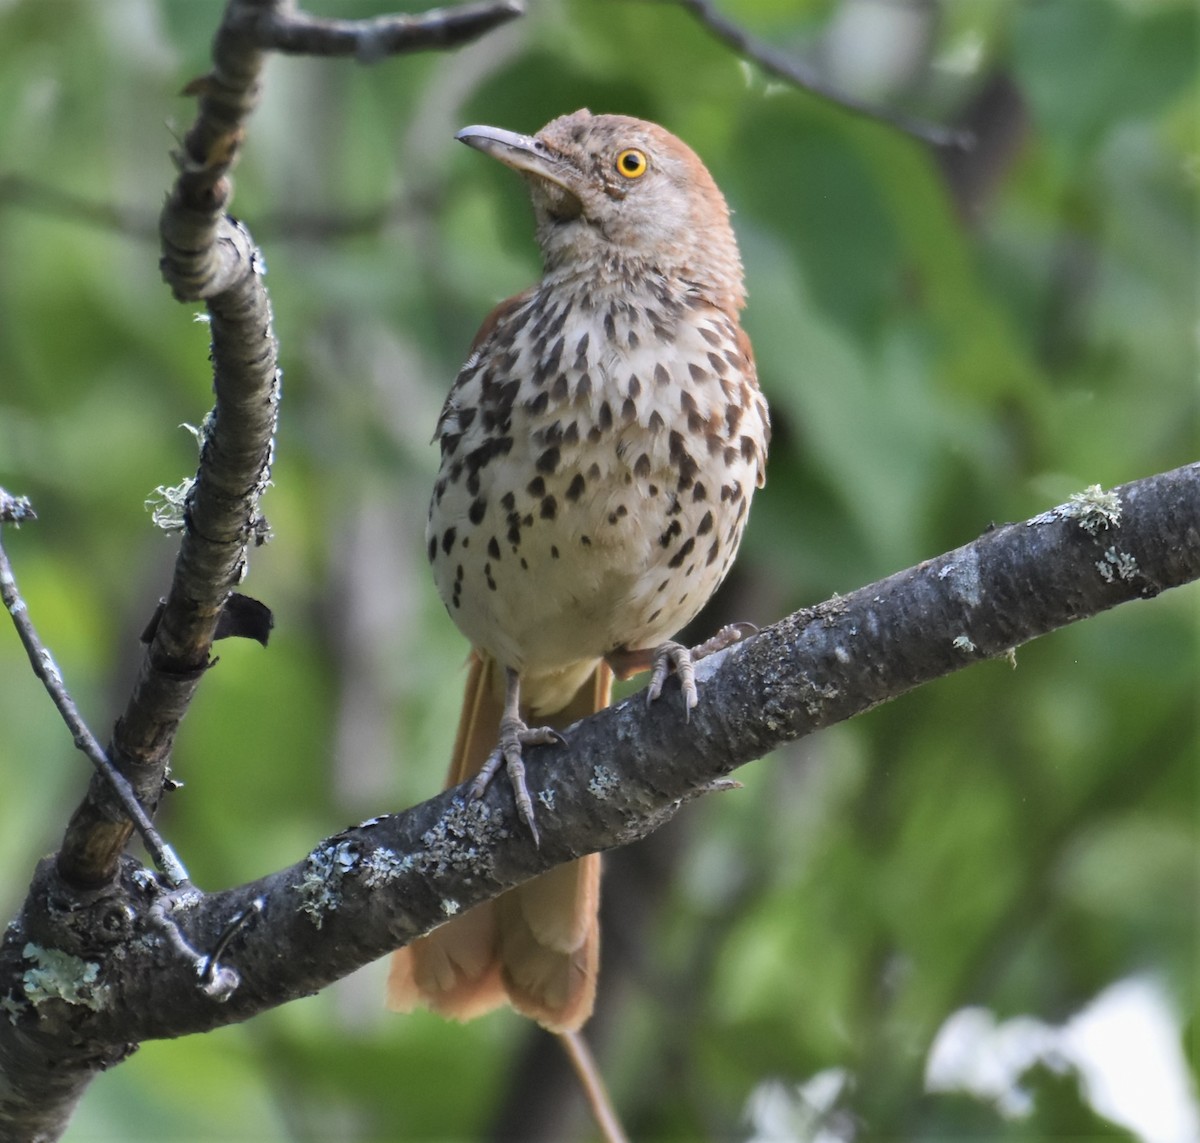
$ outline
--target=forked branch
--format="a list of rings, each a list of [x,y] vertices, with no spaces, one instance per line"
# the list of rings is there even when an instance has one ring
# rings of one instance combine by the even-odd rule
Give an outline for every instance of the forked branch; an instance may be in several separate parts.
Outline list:
[[[182,494],[182,538],[171,584],[151,630],[135,688],[115,728],[107,754],[151,817],[161,796],[177,729],[207,668],[223,607],[245,574],[248,550],[269,535],[258,501],[269,483],[279,398],[277,354],[269,296],[262,280],[262,259],[247,229],[226,215],[233,189],[230,176],[245,137],[246,122],[258,100],[264,53],[272,49],[342,55],[351,49],[360,59],[462,43],[519,14],[519,4],[509,0],[361,22],[313,19],[285,0],[230,0],[214,40],[212,70],[189,85],[186,92],[199,98],[198,114],[175,155],[178,173],[160,220],[163,274],[179,301],[205,303],[211,331],[215,408],[202,426],[199,469]],[[98,886],[111,880],[134,825],[111,784],[97,777],[70,821],[58,858],[59,873],[70,885]]]

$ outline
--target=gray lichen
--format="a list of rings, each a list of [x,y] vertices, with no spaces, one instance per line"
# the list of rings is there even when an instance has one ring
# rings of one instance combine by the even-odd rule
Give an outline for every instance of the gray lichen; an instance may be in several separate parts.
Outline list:
[[[0,997],[0,1012],[4,1013],[8,1018],[11,1024],[16,1025],[20,1017],[26,1010],[28,1006],[18,1002],[8,995]]]
[[[604,800],[613,790],[619,786],[619,777],[605,766],[595,766],[587,787],[590,794],[599,800]]]
[[[371,851],[362,862],[363,884],[370,888],[380,888],[413,869],[415,864],[412,856],[407,854],[402,855],[384,847],[380,847]]]
[[[295,886],[302,896],[301,910],[308,914],[318,929],[322,927],[325,914],[340,905],[340,892],[342,879],[355,870],[360,858],[349,841],[340,841],[336,845],[319,847],[310,854],[305,864],[303,880]]]
[[[938,578],[943,581],[947,581],[953,596],[971,607],[977,607],[981,599],[981,588],[979,558],[974,549],[967,549],[955,560],[944,565],[938,572]]]
[[[486,804],[475,798],[456,798],[437,822],[421,836],[424,852],[421,858],[422,867],[437,875],[452,870],[486,876],[492,871],[492,860],[487,850],[479,847],[476,842],[482,842],[491,831],[505,837],[506,833],[502,825],[493,822],[491,813]]]
[[[1095,565],[1101,576],[1108,583],[1112,583],[1119,579],[1123,581],[1132,581],[1136,579],[1139,571],[1137,561],[1131,553],[1119,551],[1114,547],[1109,547],[1105,552],[1102,558]]]

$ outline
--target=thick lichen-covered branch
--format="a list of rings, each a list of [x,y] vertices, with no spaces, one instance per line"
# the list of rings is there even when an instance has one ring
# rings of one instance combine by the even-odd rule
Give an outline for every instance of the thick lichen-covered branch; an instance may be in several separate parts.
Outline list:
[[[46,902],[56,899],[57,873],[45,863],[25,911],[0,950],[0,988],[18,1029],[29,1019],[31,1001],[19,982],[31,948],[56,948],[100,968],[92,982],[105,999],[81,1012],[63,1002],[77,1033],[93,1037],[98,1052],[135,1039],[175,1036],[233,1022],[319,989],[470,907],[571,858],[646,836],[698,794],[725,787],[729,772],[785,743],[864,711],[979,660],[1006,657],[1019,644],[1111,608],[1200,578],[1200,464],[1106,491],[1094,488],[1031,520],[994,529],[968,545],[773,625],[750,639],[696,663],[702,702],[686,719],[675,683],[649,707],[641,693],[568,729],[566,746],[530,749],[526,777],[539,809],[540,847],[519,821],[508,784],[497,780],[480,801],[454,789],[406,812],[377,817],[323,841],[298,863],[259,881],[213,895],[169,892],[132,862],[101,904],[125,927],[107,951],[76,940]],[[164,916],[179,926],[186,947],[202,952],[220,947],[239,984],[218,1002],[198,983],[194,956],[180,956],[179,943],[156,936]],[[254,912],[231,938],[230,923]]]

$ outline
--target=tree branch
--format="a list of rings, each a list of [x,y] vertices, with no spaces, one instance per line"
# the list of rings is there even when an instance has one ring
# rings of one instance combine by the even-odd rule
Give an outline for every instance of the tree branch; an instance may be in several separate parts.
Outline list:
[[[214,39],[212,71],[188,85],[186,92],[199,97],[198,115],[174,157],[179,173],[160,219],[163,275],[180,302],[205,301],[211,329],[215,406],[202,428],[200,466],[184,502],[183,535],[170,590],[155,622],[132,696],[116,725],[108,755],[151,815],[159,802],[177,729],[207,668],[222,609],[244,575],[249,547],[269,535],[258,501],[269,482],[279,399],[279,375],[269,296],[262,281],[263,261],[246,228],[225,214],[233,193],[230,173],[240,154],[246,121],[257,103],[265,49],[342,54],[352,49],[362,58],[462,43],[519,14],[521,8],[512,0],[361,22],[315,20],[284,0],[230,0]],[[59,874],[70,884],[93,888],[111,879],[134,826],[108,782],[96,779],[72,817],[58,857]]]
[[[286,53],[319,56],[354,56],[359,63],[372,63],[392,55],[434,48],[451,47],[466,43],[524,13],[521,0],[489,0],[483,2],[413,14],[380,16],[374,19],[344,20],[311,17],[288,6],[271,4],[257,12],[247,5],[239,10],[247,19],[246,25],[235,26],[238,31],[245,29],[261,47]]]
[[[972,543],[811,610],[794,614],[744,642],[696,664],[702,703],[686,720],[674,685],[652,706],[639,694],[570,728],[567,747],[530,750],[526,777],[539,805],[542,845],[534,848],[517,816],[508,784],[497,781],[479,802],[455,788],[403,813],[381,816],[322,841],[304,860],[259,881],[207,896],[192,889],[171,892],[129,858],[118,881],[61,909],[65,888],[52,860],[41,863],[22,914],[7,931],[0,953],[0,1064],[19,1060],[21,1080],[6,1103],[53,1098],[66,1073],[88,1078],[142,1039],[179,1036],[238,1021],[321,988],[467,909],[567,860],[645,836],[671,817],[687,799],[723,785],[727,773],[780,745],[857,714],[979,660],[1004,657],[1026,641],[1115,606],[1200,578],[1200,463],[1103,492],[1096,486],[1032,520],[991,530]],[[216,996],[206,969],[220,950],[225,978]]]
[[[861,100],[831,85],[816,69],[760,40],[720,13],[709,0],[670,0],[692,13],[715,36],[745,58],[753,61],[770,74],[793,86],[799,87],[852,113],[887,124],[938,148],[965,150],[973,146],[974,139],[969,131],[941,126]]]

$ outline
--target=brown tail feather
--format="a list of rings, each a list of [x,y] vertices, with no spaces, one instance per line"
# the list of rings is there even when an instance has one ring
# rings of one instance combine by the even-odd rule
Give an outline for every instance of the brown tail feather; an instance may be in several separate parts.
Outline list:
[[[577,1030],[590,1015],[594,999],[599,949],[598,911],[600,855],[590,855],[540,877],[468,912],[393,954],[388,983],[387,1006],[402,1013],[424,1005],[449,1018],[469,1020],[507,1003],[552,1031]],[[476,652],[472,656],[463,710],[448,780],[455,785],[477,773],[496,744],[503,705],[502,674],[493,660]],[[565,709],[541,721],[562,728],[608,705],[613,675],[605,664],[600,664]]]

